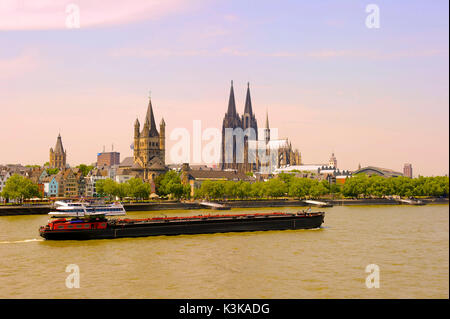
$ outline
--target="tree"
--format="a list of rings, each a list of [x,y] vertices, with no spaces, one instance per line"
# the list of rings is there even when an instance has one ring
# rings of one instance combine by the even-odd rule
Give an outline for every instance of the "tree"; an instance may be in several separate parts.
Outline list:
[[[288,189],[286,183],[281,180],[277,178],[272,178],[274,179],[271,179],[265,183],[265,194],[269,197],[279,197],[283,196],[287,193]]]
[[[353,197],[357,197],[360,195],[364,195],[364,197],[367,193],[368,182],[368,178],[366,174],[362,173],[361,174],[357,174],[355,175],[351,178],[347,179],[342,189],[342,192],[344,196]]]
[[[79,168],[82,173],[83,176],[87,176],[90,171],[95,167],[91,165],[81,164],[75,167]]]
[[[320,184],[317,180],[313,180],[312,183],[309,193],[309,194],[312,198],[316,198],[328,193],[328,189],[321,181]]]
[[[8,179],[2,192],[1,191],[1,196],[7,199],[12,199],[17,200],[21,202],[25,199],[35,197],[41,197],[39,190],[38,185],[34,183],[29,179],[22,176],[18,174],[14,174]]]
[[[251,190],[250,188],[251,196],[254,197],[260,198],[263,197],[265,195],[264,190],[264,182],[256,182],[252,184],[251,185]]]
[[[292,181],[289,188],[289,196],[299,198],[303,198],[307,196],[305,195],[310,195],[310,191],[312,184],[312,180],[307,178],[296,178],[292,180]]]
[[[53,175],[58,173],[59,171],[59,169],[57,168],[47,168],[46,171],[48,175]]]
[[[208,199],[216,199],[223,198],[225,193],[225,183],[222,181],[217,181],[205,180],[201,185],[200,190],[200,194]]]
[[[100,180],[96,181],[96,190],[99,195],[103,196],[107,196],[111,197],[116,196],[117,192],[116,188],[118,183],[113,180],[109,178],[108,179]]]
[[[181,185],[181,181],[180,174],[172,170],[170,170],[156,179],[157,183],[154,184],[157,185],[156,190],[157,194],[161,196],[168,195],[172,194],[174,192],[178,192],[179,191],[178,186],[173,186],[177,184]]]

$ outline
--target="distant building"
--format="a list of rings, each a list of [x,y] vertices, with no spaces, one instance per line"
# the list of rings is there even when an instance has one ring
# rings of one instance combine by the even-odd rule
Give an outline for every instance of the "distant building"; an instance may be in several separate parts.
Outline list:
[[[360,174],[358,173],[363,173],[370,176],[375,175],[376,175],[384,177],[396,177],[403,176],[403,174],[390,169],[376,167],[372,166],[368,166],[357,170],[353,172],[353,175]]]
[[[191,196],[194,196],[195,189],[200,188],[202,183],[207,180],[216,181],[248,181],[252,182],[255,181],[255,178],[247,175],[242,171],[230,170],[219,170],[211,168],[207,169],[191,169],[190,165],[186,163],[182,165],[181,174],[181,180],[184,185],[189,184],[191,188]]]
[[[58,184],[58,197],[70,197],[74,198],[78,196],[79,196],[78,190],[79,191],[77,175],[74,173],[72,169],[66,169],[68,170],[60,171],[56,176],[56,177]]]
[[[252,106],[249,83],[247,89],[244,112],[241,117],[237,112],[234,93],[233,82],[231,82],[230,92],[227,112],[225,114],[222,125],[222,133],[220,167],[223,170],[236,170],[240,172],[256,172],[260,171],[267,175],[271,173],[273,169],[288,165],[301,165],[301,153],[297,150],[293,150],[291,143],[287,138],[283,139],[273,139],[271,136],[268,118],[268,114],[266,114],[266,123],[264,131],[264,139],[258,139],[258,124]],[[232,136],[227,137],[227,132],[232,130]]]
[[[320,180],[327,180],[330,184],[334,184],[338,183],[341,184],[345,183],[346,178],[351,177],[351,172],[347,170],[340,170],[333,166],[329,165],[313,164],[307,165],[300,165],[292,166],[281,168],[274,170],[275,175],[282,173],[295,173],[296,177],[304,178],[308,178]]]
[[[49,164],[50,168],[57,168],[60,170],[64,170],[66,167],[66,152],[63,147],[62,143],[62,139],[59,133],[56,144],[54,150],[52,147],[50,150],[50,159]]]
[[[118,152],[101,152],[103,153],[98,153],[97,158],[97,167],[100,167],[105,166],[109,167],[120,164],[120,153]]]
[[[6,185],[6,181],[11,177],[11,173],[8,171],[5,170],[1,171],[0,169],[0,195]],[[0,196],[0,200],[2,200],[4,199]]]
[[[57,197],[58,195],[58,181],[55,173],[55,175],[44,177],[42,180],[42,182],[44,186],[44,196],[47,197]]]
[[[110,173],[108,169],[105,167],[101,167],[99,168],[95,168],[89,172],[87,176],[85,178],[85,193],[87,197],[95,197],[97,196],[96,183],[98,180],[104,180],[110,177]]]
[[[413,177],[412,168],[412,164],[406,163],[404,165],[403,171],[403,175],[406,177],[412,178]]]
[[[332,167],[337,168],[337,160],[333,152],[330,158],[329,163],[328,165]]]

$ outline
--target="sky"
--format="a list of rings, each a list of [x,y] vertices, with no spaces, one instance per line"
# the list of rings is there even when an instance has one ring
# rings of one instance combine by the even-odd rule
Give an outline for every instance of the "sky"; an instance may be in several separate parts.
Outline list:
[[[173,163],[170,152],[177,143],[173,133],[179,128],[188,130],[192,142],[194,121],[200,120],[202,129],[215,128],[220,130],[227,107],[231,80],[233,80],[238,114],[243,114],[247,81],[250,85],[253,107],[259,126],[264,126],[267,111],[271,128],[278,129],[278,137],[287,137],[300,152],[304,164],[327,163],[333,151],[341,169],[355,170],[359,166],[375,166],[402,171],[404,163],[412,163],[414,175],[443,175],[449,172],[449,36],[448,1],[364,1],[166,0],[90,1],[86,0],[56,1],[0,0],[0,163],[42,164],[49,160],[49,149],[54,146],[60,132],[70,165],[95,163],[97,152],[119,150],[122,159],[132,155],[133,127],[136,117],[143,124],[150,94],[157,124],[163,116],[166,126],[166,163]],[[365,11],[369,3],[378,7],[378,21],[373,10]]]

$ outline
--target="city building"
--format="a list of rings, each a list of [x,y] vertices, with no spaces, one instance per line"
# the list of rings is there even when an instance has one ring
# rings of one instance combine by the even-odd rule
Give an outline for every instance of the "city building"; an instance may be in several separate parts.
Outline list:
[[[64,170],[66,167],[66,152],[63,147],[61,135],[59,133],[56,144],[54,150],[52,147],[50,150],[50,156],[49,167],[52,168],[57,168],[60,170]]]
[[[57,197],[58,195],[58,182],[56,174],[54,175],[48,176],[43,178],[42,181],[42,182],[44,185],[44,196],[47,197]]]
[[[100,167],[105,166],[109,167],[120,164],[120,153],[111,151],[112,152],[106,152],[98,153],[97,156],[97,167]]]
[[[233,85],[232,80],[228,104],[228,108],[223,119],[220,167],[223,170],[236,170],[242,172],[256,172],[262,169],[265,173],[269,173],[274,168],[289,165],[299,165],[301,162],[301,157],[298,150],[293,151],[292,146],[288,139],[271,140],[268,114],[266,114],[266,126],[264,130],[264,139],[259,140],[258,135],[258,125],[252,105],[249,84],[247,86],[247,91],[245,103],[244,112],[242,116],[237,113]],[[262,158],[262,154],[267,155]]]
[[[78,192],[78,179],[76,175],[74,173],[72,169],[66,169],[68,170],[60,171],[57,175],[61,174],[60,176],[58,191],[58,195],[59,197],[74,198],[78,197],[79,193]]]
[[[412,178],[413,176],[412,168],[412,164],[408,163],[405,163],[404,166],[403,171],[403,175],[407,177]]]
[[[182,165],[181,174],[181,180],[184,185],[189,184],[191,188],[191,196],[194,196],[195,189],[200,188],[203,182],[207,180],[216,181],[247,181],[251,182],[256,181],[254,177],[249,176],[243,172],[235,170],[216,170],[211,168],[209,169],[202,168],[200,169],[193,169],[186,163]]]
[[[311,164],[307,165],[301,165],[285,167],[282,167],[274,170],[274,175],[282,173],[295,173],[295,176],[298,177],[308,178],[320,180],[327,180],[331,184],[337,184],[335,183],[343,184],[347,178],[352,176],[351,172],[347,170],[340,170],[334,166],[321,164]]]
[[[108,178],[110,178],[110,173],[108,168],[106,167],[98,167],[100,168],[95,168],[91,170],[85,178],[85,193],[87,197],[96,197],[98,194],[96,188],[96,182],[99,180],[104,180]]]
[[[364,167],[357,170],[352,173],[354,175],[361,173],[363,173],[369,176],[376,175],[386,177],[396,177],[403,176],[403,174],[390,169],[382,168],[371,166],[366,166],[368,167]]]
[[[337,160],[334,154],[334,151],[331,156],[328,164],[329,166],[337,168]]]
[[[1,192],[2,192],[5,186],[7,181],[12,175],[8,170],[0,170],[0,201],[1,201],[5,200],[1,197]]]

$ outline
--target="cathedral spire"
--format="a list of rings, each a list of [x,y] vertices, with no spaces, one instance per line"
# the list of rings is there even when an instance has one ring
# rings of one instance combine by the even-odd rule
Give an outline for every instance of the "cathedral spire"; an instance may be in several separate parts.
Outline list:
[[[244,114],[248,114],[253,115],[252,108],[251,98],[250,96],[249,81],[247,84],[247,90],[245,106]]]
[[[270,141],[270,132],[269,123],[268,114],[268,110],[266,110],[266,126],[264,132],[266,144],[267,143]]]
[[[153,111],[152,107],[151,98],[149,98],[149,103],[146,116],[144,125],[144,129],[148,129],[149,133],[149,136],[157,136],[158,134],[155,122]]]
[[[63,148],[61,135],[59,133],[55,147],[54,152],[60,154],[64,153],[64,148]]]
[[[236,111],[235,99],[234,96],[233,81],[231,81],[231,85],[229,101],[227,115],[230,116],[235,116],[237,112]]]

